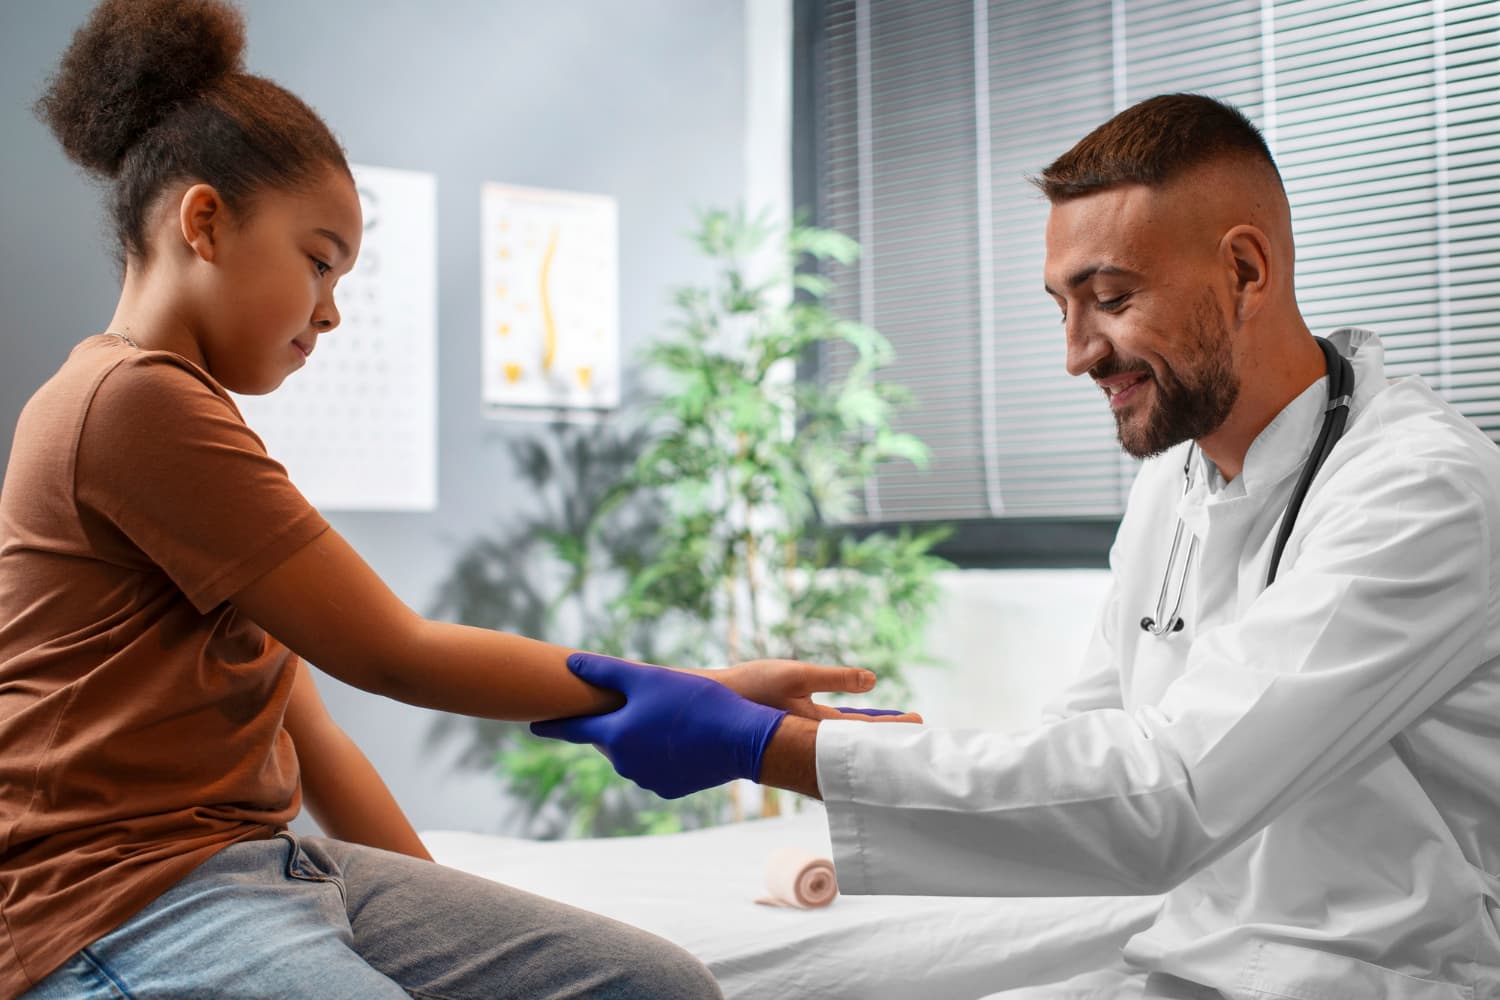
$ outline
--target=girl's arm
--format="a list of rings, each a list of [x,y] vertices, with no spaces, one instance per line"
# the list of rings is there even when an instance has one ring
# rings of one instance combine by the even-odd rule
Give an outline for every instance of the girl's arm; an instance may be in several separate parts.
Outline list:
[[[493,719],[527,721],[610,712],[624,703],[619,693],[595,688],[574,676],[565,664],[571,649],[502,632],[427,620],[408,609],[334,529],[330,528],[230,599],[238,609],[308,662],[352,686],[415,705]]]
[[[432,860],[413,827],[368,759],[330,716],[315,687],[311,672],[305,662],[300,662],[283,724],[296,746],[305,806],[327,836],[405,854],[425,860]]]

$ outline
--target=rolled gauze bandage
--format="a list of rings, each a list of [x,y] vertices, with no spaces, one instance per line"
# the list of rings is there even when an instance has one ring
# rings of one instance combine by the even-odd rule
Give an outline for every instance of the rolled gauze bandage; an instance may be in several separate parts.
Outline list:
[[[768,905],[801,908],[818,908],[831,904],[838,893],[834,867],[830,860],[799,848],[780,848],[771,855],[766,867],[766,881],[770,896],[757,899],[757,903]]]

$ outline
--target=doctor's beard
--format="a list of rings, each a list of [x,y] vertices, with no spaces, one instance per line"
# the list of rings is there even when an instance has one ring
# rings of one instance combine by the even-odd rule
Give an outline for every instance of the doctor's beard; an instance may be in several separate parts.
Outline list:
[[[1097,379],[1134,371],[1141,372],[1154,381],[1155,399],[1149,412],[1132,420],[1129,413],[1116,413],[1117,435],[1122,448],[1135,459],[1153,457],[1186,440],[1203,438],[1223,425],[1238,398],[1240,382],[1234,370],[1229,328],[1210,293],[1198,302],[1182,340],[1182,348],[1160,376],[1143,362],[1126,362],[1110,357],[1089,372]]]

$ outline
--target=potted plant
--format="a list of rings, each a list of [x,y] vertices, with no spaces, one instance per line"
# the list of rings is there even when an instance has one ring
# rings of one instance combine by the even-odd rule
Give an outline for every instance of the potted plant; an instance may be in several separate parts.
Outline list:
[[[909,694],[904,668],[923,659],[920,640],[938,593],[934,573],[948,564],[929,552],[945,530],[854,533],[863,488],[884,461],[926,462],[926,447],[891,424],[907,393],[878,375],[893,357],[889,345],[875,330],[836,315],[825,302],[832,287],[822,268],[853,263],[858,246],[837,232],[796,225],[782,232],[737,210],[701,213],[693,238],[714,269],[711,281],[677,290],[675,324],[644,355],[643,377],[655,398],[623,424],[590,430],[572,428],[546,442],[527,443],[525,469],[571,478],[550,516],[524,525],[509,547],[493,544],[470,551],[441,593],[439,610],[490,628],[524,628],[543,637],[646,661],[690,665],[720,665],[764,656],[858,665],[878,673],[880,702],[897,704]],[[489,728],[505,783],[528,802],[542,826],[592,834],[658,832],[699,825],[738,814],[738,803],[720,789],[668,804],[622,780],[592,748],[535,739],[523,727]],[[495,596],[511,578],[534,581],[537,567],[505,566],[502,554],[550,557],[558,584],[554,596],[530,600],[532,621],[504,620],[518,606]],[[799,377],[798,368],[814,353],[843,355],[815,377]],[[599,476],[600,456],[609,457],[619,473]],[[778,811],[777,797],[768,792],[761,813]]]

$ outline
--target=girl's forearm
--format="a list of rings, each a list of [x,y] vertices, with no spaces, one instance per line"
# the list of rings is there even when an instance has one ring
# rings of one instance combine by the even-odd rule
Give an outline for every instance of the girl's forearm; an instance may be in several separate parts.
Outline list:
[[[423,707],[495,719],[526,721],[610,712],[624,703],[619,693],[596,688],[575,677],[565,663],[573,649],[503,632],[423,619],[412,628],[410,642],[395,650],[379,672],[381,694]]]

